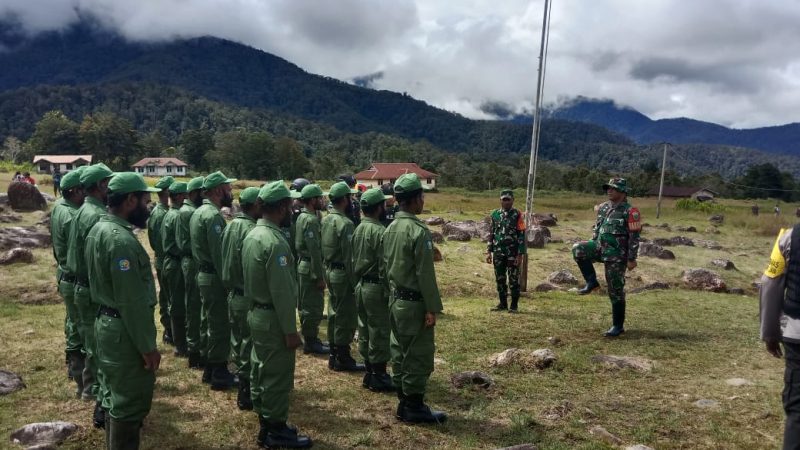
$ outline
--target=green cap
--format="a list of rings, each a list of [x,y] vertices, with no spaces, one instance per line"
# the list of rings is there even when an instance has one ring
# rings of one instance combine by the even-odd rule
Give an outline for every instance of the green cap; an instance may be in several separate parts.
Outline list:
[[[183,194],[188,192],[187,187],[187,182],[174,182],[169,185],[168,189],[171,194]],[[155,187],[160,188],[157,183]]]
[[[422,185],[417,174],[415,173],[407,173],[400,176],[396,181],[394,185],[394,190],[395,194],[402,194],[422,189]]]
[[[352,189],[348,186],[346,182],[341,181],[334,184],[331,188],[329,192],[329,196],[331,199],[335,199],[343,197],[349,194],[354,194],[359,191]]]
[[[160,179],[156,182],[155,187],[163,190],[167,189],[171,190],[170,187],[175,181],[173,177],[171,176],[165,176]]]
[[[391,196],[384,195],[383,191],[379,188],[371,188],[362,194],[360,199],[360,203],[362,207],[375,205],[388,199],[393,198]]]
[[[321,197],[326,194],[322,190],[319,185],[315,184],[309,184],[302,188],[300,198],[305,199],[309,199],[317,197]]]
[[[500,198],[503,199],[514,199],[514,195],[513,190],[507,189],[503,190],[501,192]]]
[[[80,173],[80,181],[83,186],[89,187],[102,180],[110,177],[114,175],[114,172],[103,163],[100,163],[89,166]]]
[[[290,191],[282,181],[278,180],[279,181],[268,182],[259,190],[258,197],[265,203],[269,204],[276,203],[287,198],[298,198],[299,193]]]
[[[63,191],[69,190],[77,186],[81,185],[80,180],[80,175],[82,171],[77,169],[69,172],[64,175],[61,180],[60,185],[60,189]]]
[[[607,190],[611,188],[623,193],[628,193],[627,183],[624,178],[611,178],[609,182],[603,185],[603,189]]]
[[[148,187],[142,175],[134,172],[121,172],[115,174],[109,183],[108,188],[110,194],[124,194],[136,192],[160,192],[161,189]]]
[[[203,188],[203,184],[205,179],[201,176],[194,178],[188,182],[187,187],[187,192],[191,192]]]
[[[208,175],[205,179],[203,183],[203,190],[209,190],[223,184],[229,184],[238,180],[236,179],[230,179],[225,176],[221,171],[217,171]]]
[[[260,192],[259,188],[253,187],[249,187],[242,190],[239,194],[239,201],[240,205],[251,204],[255,203],[258,197]]]

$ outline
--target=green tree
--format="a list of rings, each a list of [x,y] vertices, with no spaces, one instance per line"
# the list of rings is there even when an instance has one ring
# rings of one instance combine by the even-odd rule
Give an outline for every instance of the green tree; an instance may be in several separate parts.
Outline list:
[[[35,124],[35,129],[28,143],[29,147],[33,153],[42,154],[74,154],[85,152],[81,147],[79,137],[79,127],[77,123],[69,119],[64,113],[59,110],[53,110],[45,113],[41,119]]]
[[[0,149],[0,155],[6,160],[15,163],[21,163],[25,154],[26,148],[24,143],[14,136],[10,136],[5,139],[2,149]]]
[[[292,179],[306,176],[312,167],[310,162],[303,152],[302,148],[296,140],[286,137],[280,137],[275,142],[275,152],[278,169],[277,177],[280,179]]]
[[[139,146],[138,137],[130,122],[112,113],[102,112],[85,116],[79,130],[79,135],[82,149],[86,152],[92,154],[96,162],[104,162],[115,170],[130,170],[131,159],[136,157],[139,153]]]
[[[199,171],[208,171],[208,164],[205,156],[215,150],[214,132],[206,128],[199,129],[191,129],[182,133],[180,137],[179,147],[191,169]]]

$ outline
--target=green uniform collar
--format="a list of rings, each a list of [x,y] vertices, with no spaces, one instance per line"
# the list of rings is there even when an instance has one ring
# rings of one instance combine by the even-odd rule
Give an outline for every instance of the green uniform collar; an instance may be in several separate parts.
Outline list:
[[[367,216],[363,216],[365,217],[362,217],[361,223],[368,223],[382,226],[383,227],[382,223],[379,221]]]
[[[188,199],[184,199],[183,204],[185,206],[189,206],[193,208],[197,208],[196,207],[192,201],[187,198]]]
[[[409,219],[420,222],[420,221],[416,215],[414,214],[402,211],[398,211],[395,216],[395,219],[401,219],[406,218],[404,219]]]
[[[346,218],[348,217],[344,214],[346,213],[340,212],[340,211],[336,209],[332,209],[330,212],[331,215],[338,215]],[[349,221],[349,218],[348,219]]]
[[[272,229],[277,232],[283,235],[283,231],[279,226],[268,220],[263,218],[259,218],[256,225],[265,226]]]
[[[251,222],[256,223],[256,219],[255,219],[248,215],[242,212],[235,214],[235,218],[243,219]]]
[[[127,221],[115,215],[111,214],[104,215],[100,220],[109,221],[119,225],[127,229],[132,232],[134,226]]]
[[[87,195],[85,198],[84,203],[88,203],[101,208],[105,210],[106,206],[99,200],[92,196]]]
[[[62,203],[64,205],[71,208],[76,209],[78,208],[78,205],[70,201],[65,198],[60,199],[60,200]]]
[[[179,210],[182,205],[178,206],[180,205],[173,205],[172,204],[171,209],[178,210]]]
[[[202,205],[210,205],[216,209],[218,212],[220,208],[219,208],[212,202],[208,199],[203,199]]]

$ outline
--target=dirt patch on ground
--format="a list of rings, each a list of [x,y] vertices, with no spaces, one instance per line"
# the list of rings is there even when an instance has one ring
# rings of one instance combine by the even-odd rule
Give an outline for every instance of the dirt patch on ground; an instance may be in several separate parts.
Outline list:
[[[42,281],[26,286],[6,286],[3,288],[4,292],[4,296],[14,303],[30,305],[39,305],[63,303],[54,281],[50,281],[46,282]]]

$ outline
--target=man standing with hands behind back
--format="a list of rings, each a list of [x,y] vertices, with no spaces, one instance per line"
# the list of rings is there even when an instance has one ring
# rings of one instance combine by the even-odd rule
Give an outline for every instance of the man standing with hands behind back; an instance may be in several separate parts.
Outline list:
[[[520,211],[513,207],[513,190],[502,190],[501,195],[501,208],[493,211],[490,216],[491,220],[491,233],[488,244],[486,261],[494,266],[499,303],[492,311],[503,311],[507,310],[511,313],[517,313],[520,294],[519,276],[523,258],[526,251],[525,226],[524,219]],[[511,293],[511,307],[508,309],[507,299],[509,284]]]

